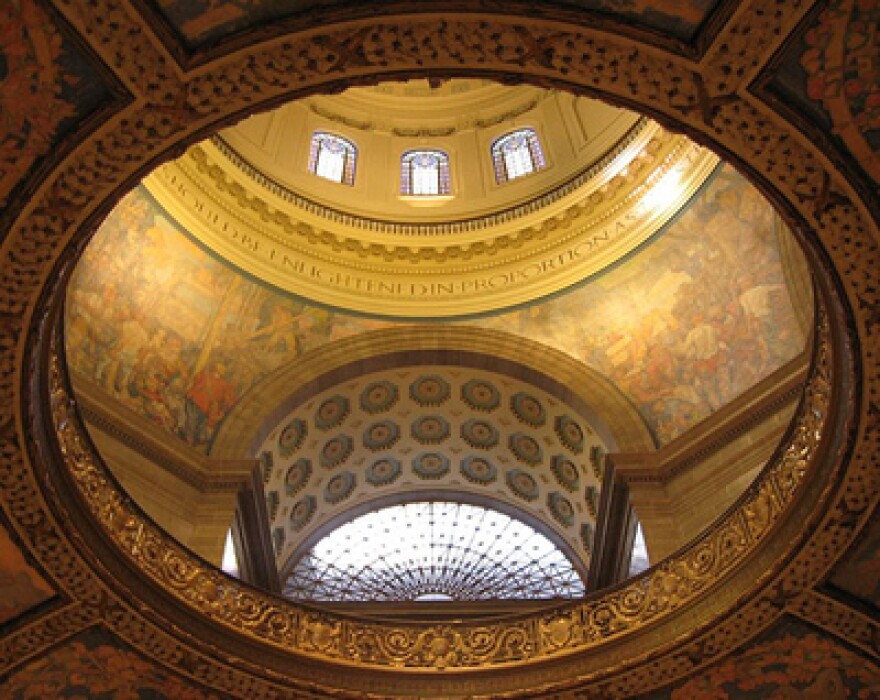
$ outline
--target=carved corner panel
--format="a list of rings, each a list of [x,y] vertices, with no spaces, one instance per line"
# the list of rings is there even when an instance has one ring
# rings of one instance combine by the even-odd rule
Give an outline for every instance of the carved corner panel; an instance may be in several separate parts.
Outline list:
[[[186,676],[238,697],[389,694],[485,695],[520,691],[624,696],[669,683],[728,653],[779,617],[821,580],[864,525],[880,498],[879,258],[877,225],[856,186],[804,135],[747,87],[807,11],[809,2],[743,2],[696,62],[628,37],[571,24],[502,16],[488,2],[485,15],[449,14],[443,21],[407,14],[295,30],[186,72],[168,56],[154,33],[130,7],[106,0],[57,0],[58,8],[102,59],[139,98],[70,152],[42,182],[1,243],[0,273],[0,499],[16,530],[76,604],[65,631],[98,619],[131,645]],[[387,625],[315,613],[242,587],[192,557],[142,516],[115,485],[83,436],[57,355],[47,363],[54,313],[65,275],[98,215],[153,161],[192,141],[203,131],[243,113],[315,89],[441,72],[505,78],[594,93],[643,110],[714,148],[746,170],[772,198],[804,243],[828,311],[820,328],[809,387],[795,423],[776,458],[731,514],[680,554],[618,589],[551,613],[484,625]],[[33,626],[33,637],[3,640],[3,661],[11,666],[38,650],[42,632]],[[76,503],[91,513],[91,530],[67,515]],[[603,642],[613,639],[622,643],[612,655]]]

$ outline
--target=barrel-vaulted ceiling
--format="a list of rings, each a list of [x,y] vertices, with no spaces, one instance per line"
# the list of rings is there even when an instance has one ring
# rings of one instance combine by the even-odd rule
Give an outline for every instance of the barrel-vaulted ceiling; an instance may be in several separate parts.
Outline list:
[[[269,505],[268,509],[278,571],[284,571],[315,542],[316,534],[346,513],[393,496],[404,500],[429,491],[433,497],[469,497],[524,513],[562,544],[583,576],[588,568],[602,481],[602,456],[609,451],[596,429],[566,403],[542,389],[500,373],[466,367],[421,365],[369,373],[340,383],[314,395],[271,425],[258,451]]]

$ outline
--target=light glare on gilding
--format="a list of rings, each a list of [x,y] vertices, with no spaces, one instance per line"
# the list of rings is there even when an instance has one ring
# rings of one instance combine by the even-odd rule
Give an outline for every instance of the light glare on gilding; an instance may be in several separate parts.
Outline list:
[[[652,186],[641,200],[641,206],[650,211],[664,209],[670,205],[673,200],[681,194],[681,180],[680,173],[676,170],[671,170],[660,178],[658,182]]]

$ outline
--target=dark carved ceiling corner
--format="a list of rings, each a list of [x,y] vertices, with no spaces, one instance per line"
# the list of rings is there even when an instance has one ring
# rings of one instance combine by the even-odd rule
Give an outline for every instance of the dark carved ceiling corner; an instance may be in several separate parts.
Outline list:
[[[800,650],[822,650],[822,680],[856,692],[879,688],[877,604],[878,542],[875,510],[880,499],[880,359],[877,346],[878,270],[876,81],[849,85],[847,69],[869,66],[861,39],[876,22],[876,3],[806,2],[679,2],[673,17],[644,0],[614,18],[611,2],[539,3],[533,18],[513,17],[487,2],[485,14],[451,10],[441,22],[418,3],[395,3],[371,18],[372,4],[353,9],[347,2],[290,16],[285,3],[236,1],[128,3],[58,0],[53,7],[25,0],[0,8],[0,197],[5,211],[0,216],[0,503],[10,531],[10,557],[0,557],[0,583],[30,595],[0,628],[0,677],[4,691],[75,686],[80,693],[114,691],[112,668],[137,669],[128,686],[172,697],[298,697],[526,693],[625,697],[661,688],[679,698],[715,684],[735,696],[742,676],[771,669]],[[601,94],[612,101],[644,109],[714,148],[749,173],[799,232],[826,304],[806,398],[784,446],[732,512],[688,548],[612,592],[542,614],[477,629],[459,624],[396,627],[299,608],[233,582],[168,538],[120,492],[81,430],[61,361],[45,367],[54,322],[50,310],[64,292],[53,272],[72,261],[94,222],[148,167],[225,120],[330,85],[445,72],[504,77]],[[816,690],[802,667],[792,665],[792,690]],[[595,27],[571,19],[578,8],[606,18]],[[775,55],[753,94],[748,84]],[[680,48],[698,44],[699,63]],[[662,32],[674,37],[665,47],[655,37]],[[5,571],[16,551],[22,564]],[[331,26],[310,26],[318,18],[336,22]]]

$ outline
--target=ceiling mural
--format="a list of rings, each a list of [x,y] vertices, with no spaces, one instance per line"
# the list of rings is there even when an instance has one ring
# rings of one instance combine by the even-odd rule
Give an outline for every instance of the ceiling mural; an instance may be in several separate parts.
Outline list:
[[[732,169],[725,166],[660,236],[616,268],[565,295],[512,312],[461,322],[511,332],[558,349],[604,373],[635,403],[661,442],[669,441],[728,402],[802,351],[805,343],[786,291],[776,238],[785,234],[768,203]],[[78,375],[191,444],[206,449],[223,418],[245,392],[273,370],[327,343],[369,330],[397,325],[317,307],[277,293],[240,275],[191,242],[141,189],[124,198],[104,223],[80,261],[69,289],[67,312],[67,349],[70,365]]]
[[[870,177],[880,180],[880,63],[877,59],[878,27],[880,23],[880,4],[872,0],[832,0],[817,5],[810,20],[790,44],[780,64],[780,69],[767,88],[785,100],[789,109],[797,109],[798,119],[808,118],[818,130],[830,135],[844,151],[848,151],[853,164],[866,170]],[[846,34],[842,36],[835,34],[834,26],[846,25]]]
[[[0,122],[3,132],[0,142],[0,205],[5,204],[15,185],[22,182],[40,159],[57,148],[67,132],[84,121],[109,99],[110,91],[84,53],[62,32],[61,27],[47,10],[35,3],[2,2],[0,6]]]
[[[651,697],[672,700],[757,700],[767,698],[802,698],[806,700],[842,700],[856,698],[867,700],[874,697],[880,684],[880,669],[865,663],[864,659],[842,644],[794,618],[785,618],[746,650],[710,667],[669,691],[651,695]]]
[[[140,700],[151,698],[172,698],[176,700],[220,700],[229,696],[206,691],[159,666],[132,650],[115,636],[100,628],[92,628],[45,655],[38,658],[13,673],[3,686],[4,697],[10,700],[62,699],[79,700],[86,698],[110,698]]]
[[[674,0],[670,1],[650,0],[565,0],[563,4],[570,5],[582,10],[594,10],[604,13],[614,13],[649,29],[687,41],[692,40],[700,28],[719,4],[721,0]]]
[[[0,624],[7,622],[54,596],[55,591],[26,561],[21,550],[15,545],[6,529],[0,526]]]
[[[355,4],[345,0],[299,0],[295,2],[280,0],[156,0],[157,10],[190,50],[217,43],[238,33],[310,11],[332,8],[341,8]],[[685,40],[691,40],[714,9],[720,4],[719,0],[597,0],[566,0],[562,5],[578,11],[597,11],[601,13],[615,13],[638,25]]]

